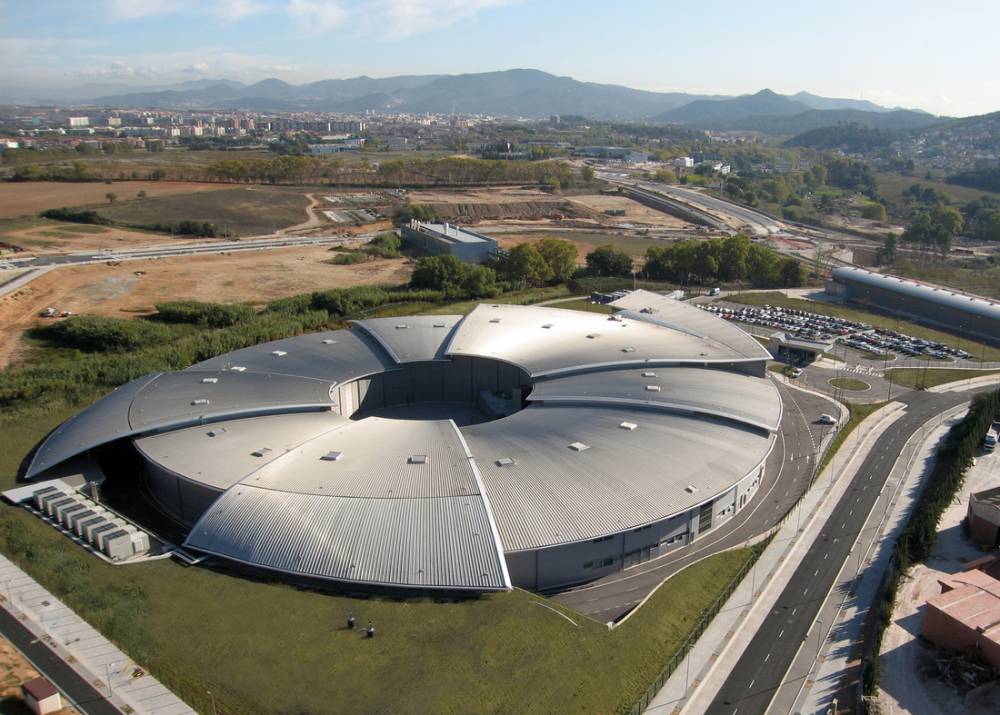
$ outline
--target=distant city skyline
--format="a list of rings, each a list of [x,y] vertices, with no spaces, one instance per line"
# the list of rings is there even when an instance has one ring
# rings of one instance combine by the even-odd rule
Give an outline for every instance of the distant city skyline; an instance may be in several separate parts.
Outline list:
[[[752,7],[728,0],[700,6],[644,0],[618,4],[559,0],[99,0],[85,4],[60,0],[33,3],[0,0],[0,90],[98,85],[159,86],[194,79],[233,79],[250,83],[273,76],[296,84],[323,79],[410,74],[457,74],[517,68],[534,68],[584,81],[618,84],[645,90],[735,95],[753,93],[765,87],[789,95],[801,90],[824,96],[864,99],[883,105],[916,108],[954,117],[1000,111],[999,59],[992,34],[1000,22],[1000,2],[957,0],[945,6],[925,0],[870,2],[843,0],[835,9],[782,0]]]

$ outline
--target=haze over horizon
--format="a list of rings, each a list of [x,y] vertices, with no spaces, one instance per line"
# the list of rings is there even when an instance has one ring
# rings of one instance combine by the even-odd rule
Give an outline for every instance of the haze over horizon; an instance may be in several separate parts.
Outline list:
[[[993,80],[1000,65],[989,32],[1000,23],[1000,5],[964,0],[949,5],[947,27],[940,22],[940,5],[926,0],[873,3],[845,0],[834,15],[826,9],[780,0],[749,12],[743,4],[725,0],[708,8],[684,6],[665,9],[662,2],[639,0],[626,6],[559,0],[191,0],[98,0],[86,6],[63,0],[31,4],[0,0],[0,88],[62,88],[92,83],[140,88],[197,79],[232,79],[250,83],[272,76],[296,84],[324,79],[411,74],[456,74],[528,67],[578,79],[649,90],[734,95],[754,93],[765,87],[787,95],[803,90],[823,96],[864,99],[886,106],[915,108],[953,117],[1000,111],[1000,84]]]

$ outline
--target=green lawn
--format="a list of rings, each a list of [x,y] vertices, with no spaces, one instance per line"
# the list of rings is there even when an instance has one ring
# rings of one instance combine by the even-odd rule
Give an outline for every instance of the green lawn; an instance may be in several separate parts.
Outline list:
[[[981,370],[934,368],[894,368],[887,371],[887,375],[894,384],[913,389],[924,389],[948,383],[989,375],[1000,374],[998,370]]]
[[[902,192],[914,184],[919,184],[926,188],[932,188],[945,194],[955,203],[963,204],[983,196],[989,196],[1000,199],[1000,193],[992,192],[950,184],[941,181],[931,180],[915,176],[905,176],[895,173],[875,172],[879,194],[897,206],[903,206],[903,199]]]
[[[230,234],[239,236],[263,234],[306,221],[308,217],[306,211],[309,202],[301,189],[263,186],[245,186],[226,190],[169,195],[129,201],[99,208],[100,215],[122,224],[145,226],[157,224],[174,224],[185,220],[213,223],[218,233],[228,230]]]
[[[736,296],[728,296],[722,300],[756,306],[768,305],[791,309],[796,309],[866,323],[876,327],[900,331],[911,336],[962,348],[972,354],[974,359],[982,359],[986,361],[1000,361],[1000,349],[967,339],[942,331],[856,308],[789,297],[777,290],[753,293],[746,293]]]
[[[864,381],[852,378],[833,378],[828,381],[830,385],[836,388],[848,391],[864,391],[869,390],[871,386]]]
[[[849,419],[840,428],[834,437],[829,447],[824,455],[817,475],[822,472],[842,445],[844,441],[862,421],[887,403],[865,404],[845,403],[849,411]]]
[[[209,710],[208,689],[215,693],[219,714],[308,713],[601,713],[626,712],[684,640],[698,618],[749,557],[749,550],[730,551],[710,558],[676,575],[629,621],[613,632],[540,596],[520,591],[455,602],[420,599],[351,598],[234,576],[201,567],[185,568],[170,560],[117,568],[103,563],[22,509],[3,506],[0,510],[0,549],[203,713]],[[0,487],[10,487],[22,458],[48,431],[76,410],[60,408],[14,422],[0,419]],[[342,627],[351,612],[363,624],[372,619],[379,632],[373,641]],[[540,605],[544,604],[571,617],[576,625]]]

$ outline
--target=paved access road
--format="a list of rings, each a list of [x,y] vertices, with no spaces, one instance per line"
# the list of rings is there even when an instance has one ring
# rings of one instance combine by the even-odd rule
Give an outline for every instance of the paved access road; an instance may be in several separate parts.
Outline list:
[[[941,412],[970,400],[969,393],[940,393],[912,392],[898,398],[907,405],[904,414],[876,440],[843,496],[834,508],[822,531],[806,553],[774,605],[706,712],[710,715],[761,715],[767,711],[800,647],[816,649],[822,637],[813,626],[816,617],[906,442],[919,427]]]
[[[695,205],[713,213],[731,216],[748,225],[758,235],[776,234],[785,230],[783,226],[773,219],[759,212],[713,196],[701,191],[652,182],[640,182],[636,185],[646,190],[662,193],[671,198]]]
[[[217,253],[223,253],[318,245],[332,245],[364,236],[356,236],[349,239],[341,237],[319,237],[299,238],[289,237],[273,239],[226,241],[175,246],[164,245],[129,250],[84,252],[80,253],[45,255],[30,258],[9,260],[10,264],[17,268],[31,268],[99,263],[114,261],[150,259]]]
[[[553,599],[600,622],[617,620],[631,610],[652,590],[683,567],[699,559],[740,544],[772,527],[794,507],[800,497],[808,488],[815,465],[816,454],[829,428],[818,424],[819,415],[835,411],[829,400],[804,392],[778,385],[784,404],[784,412],[777,444],[766,464],[764,481],[754,501],[728,521],[690,544],[659,558],[575,588],[554,594]]]
[[[5,609],[0,608],[0,633],[28,658],[34,668],[52,682],[86,715],[120,715],[120,711],[110,703],[87,681]]]

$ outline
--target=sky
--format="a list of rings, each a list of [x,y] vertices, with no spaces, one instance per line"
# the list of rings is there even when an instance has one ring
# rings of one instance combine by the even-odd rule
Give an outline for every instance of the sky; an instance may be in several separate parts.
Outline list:
[[[995,34],[1000,24],[1000,3],[996,0],[805,0],[684,2],[661,0],[261,0],[0,0],[0,103],[4,88],[58,88],[88,85],[161,86],[192,79],[233,79],[249,83],[273,76],[295,84],[322,79],[409,74],[454,74],[529,67],[586,81],[619,84],[646,90],[737,95],[766,88],[788,94],[803,90],[824,96],[866,99],[883,105],[917,108],[953,117],[1000,111],[1000,57]]]

